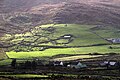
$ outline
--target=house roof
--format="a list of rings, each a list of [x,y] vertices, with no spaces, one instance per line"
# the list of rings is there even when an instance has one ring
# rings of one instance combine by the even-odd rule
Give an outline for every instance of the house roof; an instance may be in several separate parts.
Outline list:
[[[108,64],[110,62],[108,61],[104,61],[105,64]]]
[[[116,61],[104,61],[103,63],[105,64],[114,65],[118,62]]]
[[[62,38],[68,38],[75,37],[71,34],[66,34],[62,36],[60,37]]]
[[[120,43],[120,38],[109,38],[111,39],[106,39],[114,43]]]
[[[115,62],[109,62],[110,65],[115,65],[117,63]]]

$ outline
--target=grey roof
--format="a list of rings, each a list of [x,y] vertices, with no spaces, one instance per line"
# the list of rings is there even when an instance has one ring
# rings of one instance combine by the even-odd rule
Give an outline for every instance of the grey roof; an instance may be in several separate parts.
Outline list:
[[[106,39],[112,42],[113,43],[120,43],[120,38],[113,38],[109,39]]]

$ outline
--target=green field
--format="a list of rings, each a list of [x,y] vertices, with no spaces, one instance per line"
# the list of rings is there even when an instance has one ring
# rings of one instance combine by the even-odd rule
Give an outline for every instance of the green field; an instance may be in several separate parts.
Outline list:
[[[0,39],[3,41],[14,43],[18,43],[22,40],[24,40],[24,43],[27,44],[27,42],[31,42],[33,43],[29,46],[18,45],[13,47],[10,47],[6,53],[7,54],[9,58],[26,58],[43,57],[52,57],[56,55],[63,54],[82,54],[95,53],[99,53],[103,54],[108,53],[120,53],[120,49],[109,49],[109,46],[118,47],[120,46],[119,44],[112,44],[105,40],[106,38],[119,38],[120,34],[118,29],[108,26],[104,27],[100,27],[96,29],[93,28],[96,28],[96,25],[88,25],[70,24],[60,24],[52,25],[54,24],[50,24],[46,25],[36,26],[37,27],[33,28],[31,32],[27,32],[24,34],[18,34],[14,35],[14,39],[7,41],[13,37],[13,36],[9,34],[7,34],[3,37]],[[68,43],[69,39],[59,38],[62,36],[68,34],[75,36],[71,38],[72,40],[73,41],[69,42]],[[45,47],[51,46],[54,47],[58,46],[63,47],[68,47],[66,48],[49,48],[42,51],[39,49],[44,46]],[[36,45],[39,47],[31,47],[31,45]],[[38,38],[38,36],[35,36],[36,34],[41,36],[43,37]],[[20,49],[19,52],[16,52],[16,49]],[[56,42],[56,44],[52,43],[52,40]],[[90,31],[93,31],[98,34],[97,35],[92,32]],[[101,45],[99,47],[99,44],[103,44]],[[97,45],[98,46],[93,46],[93,45]],[[103,38],[101,38],[102,36]],[[105,39],[103,39],[104,37]],[[28,36],[30,37],[27,37]],[[34,41],[36,42],[33,42]],[[103,45],[104,44],[106,45]]]
[[[120,51],[120,49],[111,49],[107,48],[109,47],[109,45],[107,46],[102,46],[88,47],[75,48],[71,48],[57,49],[48,49],[44,51],[40,51],[30,52],[7,52],[7,55],[11,58],[24,58],[39,57],[50,57],[61,54],[81,54],[96,53],[103,53],[101,54],[110,53],[119,53]],[[116,46],[118,45],[113,45]]]
[[[74,41],[69,44],[66,45],[69,46],[82,46],[96,44],[102,44],[107,43],[107,42],[94,34],[90,32],[90,29],[96,26],[94,25],[81,25],[71,24],[67,25],[67,26],[66,28],[65,24],[62,24],[58,25],[53,26],[56,28],[56,32],[54,33],[53,37],[50,38],[55,38],[61,36],[65,34],[71,34],[75,36],[76,38],[73,40]],[[47,25],[46,27],[49,26],[51,25]],[[46,26],[42,26],[44,27]]]
[[[16,75],[9,74],[11,75],[7,74],[9,75],[0,75],[1,76],[9,77],[18,78],[38,78],[45,77],[49,77],[44,75],[31,74],[14,74]]]
[[[70,46],[83,46],[87,45],[100,44],[108,43],[108,42],[102,39],[98,36],[97,36],[91,32],[90,31],[91,28],[95,27],[95,25],[84,25],[70,24],[66,26],[64,25],[66,24],[58,24],[53,26],[53,24],[50,24],[46,25],[38,26],[34,29],[32,29],[32,31],[34,34],[38,34],[43,36],[47,36],[46,37],[42,37],[35,42],[34,44],[36,44],[42,41],[46,41],[49,39],[47,38],[52,39],[56,39],[66,34],[70,34],[76,37],[74,39],[73,41],[74,42],[72,42],[68,44],[65,45]],[[31,41],[37,38],[36,36],[32,36],[33,35],[29,32],[24,33],[26,34],[16,34],[15,37],[16,39],[11,40],[10,42],[14,42],[15,43],[21,41],[23,39],[25,39],[25,41]],[[50,33],[50,32],[46,30],[47,31],[39,29],[40,28],[45,29],[49,27],[51,27],[52,26],[52,27],[56,29],[53,32],[55,33]],[[5,37],[2,38],[2,40],[6,40],[5,39],[7,40],[12,37],[11,36],[11,35],[6,34]],[[49,42],[47,43],[43,43],[39,45],[46,45],[50,46],[51,44],[53,47],[53,44]],[[61,43],[65,41],[66,40],[61,39],[59,40],[57,40],[57,42],[61,42]],[[24,35],[25,36],[30,36],[32,37],[27,38],[23,38],[22,36]],[[54,46],[64,46],[64,43],[63,45],[61,44],[57,44]]]

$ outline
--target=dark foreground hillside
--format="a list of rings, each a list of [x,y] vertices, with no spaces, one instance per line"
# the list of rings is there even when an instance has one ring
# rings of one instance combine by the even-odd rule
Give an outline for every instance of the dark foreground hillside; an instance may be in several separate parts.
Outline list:
[[[116,59],[120,57],[120,55],[115,55],[116,54],[112,55],[104,55],[101,57],[93,58],[89,58],[87,59],[71,61],[63,62],[65,64],[66,62],[66,65],[76,61],[78,62],[79,61],[83,64],[86,64],[87,66],[86,68],[82,68],[78,69],[70,67],[68,67],[64,65],[63,66],[51,65],[52,62],[51,61],[49,65],[48,61],[46,64],[46,61],[36,61],[34,62],[38,62],[36,68],[33,64],[32,66],[24,65],[27,63],[25,62],[32,62],[32,60],[30,61],[26,60],[28,59],[24,59],[22,60],[24,61],[19,63],[18,61],[19,59],[17,60],[17,64],[14,68],[14,64],[13,66],[8,65],[2,66],[0,66],[0,79],[3,80],[45,80],[43,79],[48,80],[119,80],[120,78],[120,67],[119,67],[120,65],[104,66],[100,66],[100,62],[101,63],[105,61],[109,61],[108,60],[112,62],[119,62],[120,59]]]

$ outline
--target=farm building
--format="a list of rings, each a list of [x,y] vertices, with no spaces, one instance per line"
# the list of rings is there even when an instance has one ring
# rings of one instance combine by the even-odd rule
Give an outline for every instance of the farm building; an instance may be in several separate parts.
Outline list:
[[[71,34],[66,34],[60,37],[62,39],[69,39],[73,37],[75,37]]]
[[[110,61],[103,61],[105,62],[101,62],[100,65],[102,67],[107,66],[109,62]]]
[[[68,67],[78,69],[82,68],[86,68],[88,66],[84,64],[83,64],[80,62],[71,62],[68,66],[67,64]]]
[[[118,68],[119,67],[119,63],[116,61],[109,61],[108,69],[109,68]]]
[[[52,62],[53,66],[64,66],[63,62],[61,61],[56,61]]]
[[[113,38],[109,39],[106,39],[109,41],[113,43],[120,43],[120,38]]]
[[[63,66],[63,62],[61,61],[55,61],[54,64],[54,66]]]
[[[101,67],[114,68],[118,68],[119,66],[119,62],[115,61],[105,61],[101,63],[100,64]]]

